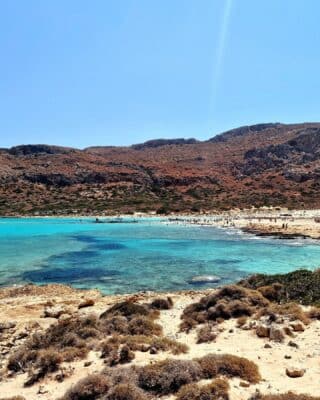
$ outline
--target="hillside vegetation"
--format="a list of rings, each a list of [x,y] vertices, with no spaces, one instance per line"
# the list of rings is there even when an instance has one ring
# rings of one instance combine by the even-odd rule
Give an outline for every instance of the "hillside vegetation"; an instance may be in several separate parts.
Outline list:
[[[320,123],[287,125],[276,123],[241,127],[224,133],[202,142],[192,139],[153,140],[128,147],[92,147],[82,150],[45,145],[26,145],[0,150],[0,214],[61,214],[80,213],[84,214],[109,212],[158,211],[158,213],[209,210],[224,210],[228,208],[272,205],[296,208],[319,208],[320,183]]]

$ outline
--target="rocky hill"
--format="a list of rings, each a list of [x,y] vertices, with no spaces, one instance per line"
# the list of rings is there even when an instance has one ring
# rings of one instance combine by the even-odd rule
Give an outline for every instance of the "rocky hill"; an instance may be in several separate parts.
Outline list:
[[[45,145],[22,145],[8,149],[0,148],[0,215],[25,214],[54,214],[153,211],[164,213],[168,211],[182,211],[217,210],[240,207],[271,205],[299,208],[311,208],[320,207],[320,123],[288,124],[275,123],[240,127],[201,142],[194,139],[159,139],[128,147],[91,147],[83,150]]]

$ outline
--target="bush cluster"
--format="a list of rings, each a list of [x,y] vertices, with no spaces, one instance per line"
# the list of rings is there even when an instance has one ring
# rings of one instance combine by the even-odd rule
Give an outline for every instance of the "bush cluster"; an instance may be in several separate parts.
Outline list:
[[[269,322],[275,322],[280,318],[286,318],[290,321],[294,321],[298,320],[302,322],[306,325],[310,323],[310,319],[307,313],[305,313],[300,305],[295,303],[291,303],[279,304],[272,303],[265,307],[261,308],[256,314],[256,318],[268,317]]]
[[[199,302],[189,305],[184,311],[181,318],[183,320],[180,326],[182,331],[188,331],[198,324],[204,323],[208,321],[213,321],[220,322],[227,319],[253,315],[258,308],[269,306],[269,302],[260,292],[234,285],[230,285],[222,288],[213,294],[202,298]]]
[[[188,349],[188,346],[184,344],[168,338],[161,336],[152,336],[140,335],[128,336],[114,335],[110,338],[105,340],[100,344],[101,356],[103,358],[115,359],[118,355],[120,349],[123,349],[124,344],[128,349],[130,351],[152,352],[165,351],[169,351],[173,354],[178,355],[178,354],[187,353]]]
[[[261,380],[257,365],[245,358],[229,355],[219,355],[211,354],[195,360],[187,360],[169,359],[140,367],[136,366],[115,368],[107,367],[102,374],[92,375],[78,382],[74,387],[69,390],[61,400],[93,400],[97,399],[110,400],[145,400],[172,394],[177,394],[179,400],[209,400],[220,399],[227,400],[229,386],[227,382],[219,377],[238,377],[251,383],[257,383]],[[210,384],[203,386],[196,386],[201,379],[214,379]]]
[[[90,350],[102,348],[103,356],[111,358],[108,361],[110,365],[120,364],[130,362],[134,357],[133,351],[138,350],[144,345],[152,346],[157,350],[170,350],[175,354],[188,351],[186,346],[162,337],[162,327],[154,321],[159,317],[159,309],[166,309],[173,306],[172,299],[167,299],[156,299],[150,304],[138,304],[127,301],[115,304],[99,316],[93,314],[84,316],[77,315],[57,322],[44,331],[35,333],[9,357],[7,368],[13,372],[28,372],[28,378],[24,385],[31,385],[45,376],[58,370],[61,363],[85,358]],[[105,336],[116,335],[109,341],[105,342]],[[131,342],[127,346],[126,341]],[[124,336],[120,339],[119,334]]]
[[[239,284],[247,288],[259,290],[266,297],[270,296],[270,300],[283,303],[286,302],[297,302],[306,305],[320,305],[320,269],[313,271],[302,269],[284,274],[267,275],[265,274],[257,274],[239,282]]]

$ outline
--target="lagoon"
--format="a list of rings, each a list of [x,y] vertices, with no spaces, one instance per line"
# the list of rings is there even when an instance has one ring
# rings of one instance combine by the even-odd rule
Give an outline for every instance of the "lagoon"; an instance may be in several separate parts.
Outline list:
[[[299,268],[316,269],[320,264],[320,246],[317,241],[300,239],[284,240],[269,238],[260,238],[235,230],[204,226],[167,224],[165,219],[155,218],[142,218],[136,223],[95,224],[93,218],[1,218],[0,223],[0,286],[29,283],[43,284],[48,283],[58,283],[69,284],[79,288],[99,288],[104,294],[127,293],[149,290],[160,291],[171,291],[206,288],[233,282],[254,273],[284,273]],[[218,282],[192,282],[192,278],[199,275],[215,275],[222,279]]]

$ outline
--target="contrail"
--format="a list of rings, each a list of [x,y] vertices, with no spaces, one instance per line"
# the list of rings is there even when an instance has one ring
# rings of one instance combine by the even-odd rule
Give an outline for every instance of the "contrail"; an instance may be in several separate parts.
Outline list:
[[[218,90],[219,83],[221,76],[226,45],[227,36],[229,28],[230,21],[233,2],[233,0],[225,0],[223,12],[222,19],[220,27],[218,39],[218,43],[216,51],[215,61],[216,61],[213,74],[212,102],[212,106],[211,110],[214,111],[216,105]]]

